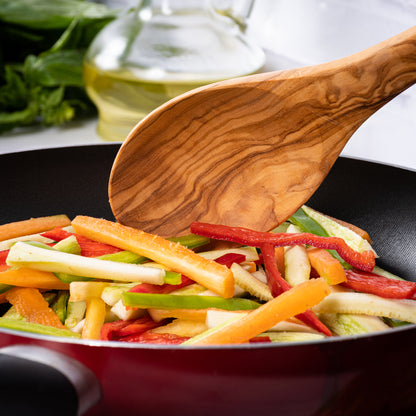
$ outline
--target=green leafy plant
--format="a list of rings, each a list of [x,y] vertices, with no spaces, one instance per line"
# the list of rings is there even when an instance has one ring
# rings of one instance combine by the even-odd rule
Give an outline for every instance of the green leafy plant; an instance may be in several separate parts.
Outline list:
[[[95,108],[85,93],[82,74],[82,64],[85,51],[97,33],[116,16],[117,12],[102,5],[82,0],[12,0],[0,0],[0,36],[2,40],[0,47],[0,133],[19,127],[36,124],[51,125],[61,125],[72,119],[78,114],[90,114]]]

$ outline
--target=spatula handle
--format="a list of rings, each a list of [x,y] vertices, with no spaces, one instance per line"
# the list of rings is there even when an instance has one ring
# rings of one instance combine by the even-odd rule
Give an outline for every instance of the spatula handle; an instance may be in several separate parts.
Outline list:
[[[328,89],[327,101],[337,101],[344,105],[346,100],[351,100],[351,108],[365,107],[369,116],[378,109],[416,82],[416,26],[374,46],[350,56],[314,68],[313,71],[319,71],[319,76],[326,72],[331,75],[332,88]]]

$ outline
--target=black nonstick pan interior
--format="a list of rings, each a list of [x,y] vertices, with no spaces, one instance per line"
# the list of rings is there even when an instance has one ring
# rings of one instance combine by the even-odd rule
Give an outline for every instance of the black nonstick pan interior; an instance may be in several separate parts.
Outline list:
[[[416,205],[416,172],[385,165],[347,158],[339,158],[329,175],[308,204],[314,208],[328,214],[353,223],[368,231],[373,240],[375,248],[380,257],[378,265],[410,280],[416,280],[416,223],[415,219]],[[0,156],[0,173],[3,185],[1,193],[0,216],[0,223],[4,223],[38,216],[64,213],[71,217],[81,214],[114,219],[108,202],[107,185],[113,161],[119,148],[118,144],[99,145],[49,149],[7,154]]]

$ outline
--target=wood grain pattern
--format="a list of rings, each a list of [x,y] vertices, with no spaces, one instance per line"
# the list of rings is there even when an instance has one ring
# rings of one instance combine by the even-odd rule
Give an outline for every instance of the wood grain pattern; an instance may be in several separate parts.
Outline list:
[[[416,81],[416,26],[378,45],[346,58],[317,66],[260,74],[222,82],[194,90],[172,100],[154,111],[134,128],[122,146],[113,166],[109,184],[110,203],[115,216],[121,223],[166,236],[186,234],[191,221],[198,220],[268,230],[285,220],[314,193],[328,173],[343,148],[357,128],[378,109]]]

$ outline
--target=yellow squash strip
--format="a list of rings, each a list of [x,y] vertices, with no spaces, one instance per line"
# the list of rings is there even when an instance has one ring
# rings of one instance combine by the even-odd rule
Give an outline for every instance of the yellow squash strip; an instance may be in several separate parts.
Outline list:
[[[87,301],[89,298],[96,297],[100,298],[104,289],[110,285],[110,283],[104,282],[91,282],[75,281],[70,283],[70,302],[83,301]]]
[[[27,287],[49,290],[69,290],[69,284],[67,284],[58,279],[53,273],[26,268],[18,268],[16,269],[9,269],[0,273],[0,284],[4,284],[16,286]]]
[[[235,344],[248,342],[252,338],[268,330],[278,323],[303,312],[322,301],[330,292],[330,288],[323,278],[318,278],[299,284],[251,312],[244,316],[233,319],[227,323],[218,327],[209,330],[185,342],[183,345],[208,345]]]
[[[172,242],[158,236],[113,222],[101,219],[84,216],[78,216],[72,221],[72,225],[76,233],[83,235],[93,240],[109,244],[142,255],[166,266],[171,270],[185,275],[221,296],[228,299],[234,295],[234,280],[232,272],[225,266],[219,264],[211,260],[205,259],[189,249],[177,243]]]
[[[312,267],[317,271],[320,276],[325,278],[328,284],[335,285],[346,281],[346,275],[344,270],[340,262],[336,259],[327,251],[323,249],[316,248],[312,248],[307,250],[308,257]]]
[[[270,301],[273,297],[267,284],[264,283],[258,279],[240,265],[236,263],[233,263],[230,269],[234,276],[235,281],[238,286],[252,295],[263,301]]]
[[[66,215],[55,215],[53,216],[49,216],[43,217],[33,218],[26,220],[9,223],[8,224],[0,225],[0,241],[8,240],[9,239],[19,237],[25,235],[39,233],[47,231],[52,229],[56,227],[64,227],[70,225],[71,221]]]
[[[57,315],[49,306],[47,302],[36,288],[27,288],[15,287],[6,292],[6,298],[16,309],[18,313],[26,318],[29,322],[52,326],[58,328],[64,329],[65,327],[61,322]]]
[[[175,318],[200,322],[205,322],[207,314],[207,309],[194,310],[192,309],[158,309],[152,308],[147,310],[149,314],[154,321],[159,322],[167,318]]]
[[[193,320],[176,319],[168,324],[151,330],[152,333],[169,334],[173,334],[184,337],[193,337],[200,334],[208,329],[205,323]]]
[[[105,320],[106,312],[105,302],[101,299],[97,297],[93,297],[88,299],[85,319],[81,335],[81,339],[100,340],[100,332]]]

